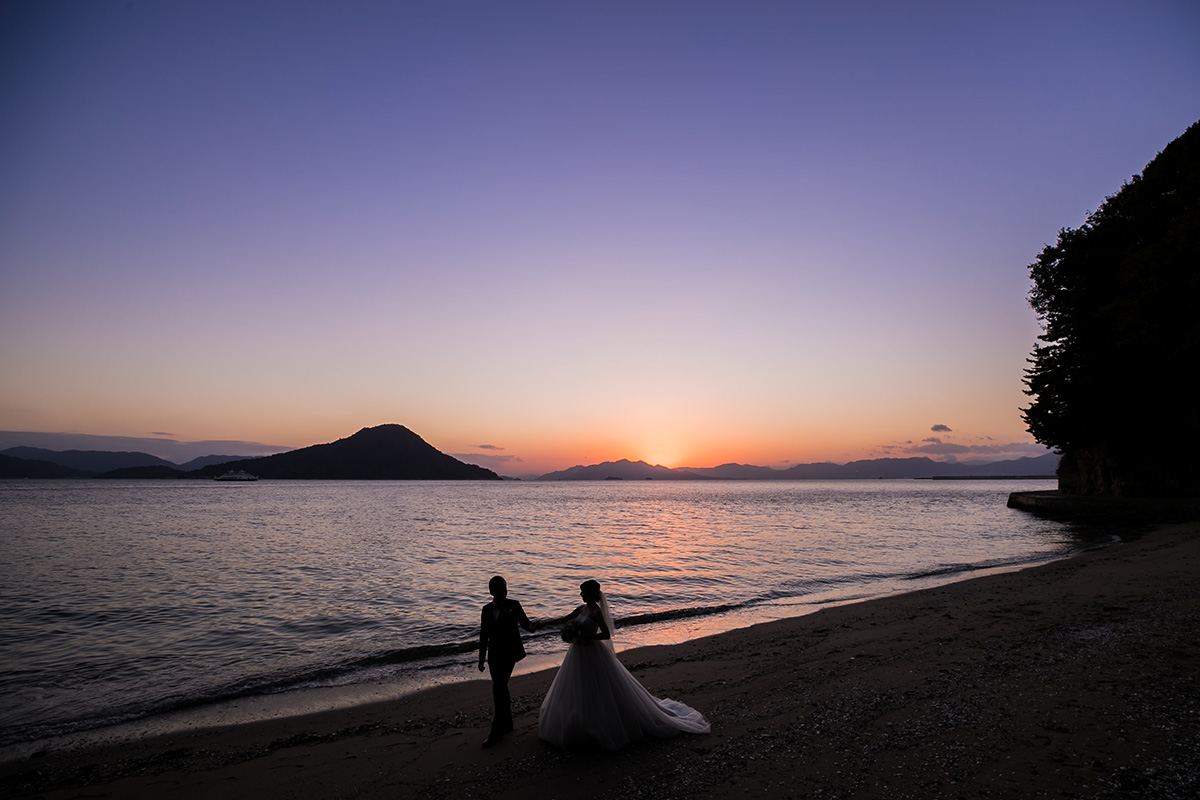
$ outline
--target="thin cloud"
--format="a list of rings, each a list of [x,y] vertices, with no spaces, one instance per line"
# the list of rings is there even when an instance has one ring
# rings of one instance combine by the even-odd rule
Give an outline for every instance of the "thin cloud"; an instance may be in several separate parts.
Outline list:
[[[949,426],[942,424],[935,424],[929,429],[933,432],[952,432],[952,430]]]
[[[485,450],[498,451],[502,451],[506,448],[490,444],[481,444],[474,446],[478,449]]]
[[[998,460],[1007,460],[1023,457],[1034,457],[1047,454],[1050,450],[1042,445],[1034,443],[1018,443],[998,444],[990,443],[966,445],[932,440],[927,440],[918,446],[906,448],[906,452],[914,455],[937,456],[967,456],[979,458],[986,457]]]
[[[922,445],[910,449],[910,452],[926,455],[962,455],[974,452],[973,448],[969,446],[945,442],[938,440],[927,440]]]
[[[944,461],[952,461],[964,459],[997,461],[1017,459],[1023,457],[1039,457],[1052,452],[1048,447],[1032,442],[1021,442],[999,443],[992,437],[985,436],[977,437],[974,442],[966,444],[948,441],[941,437],[929,436],[918,442],[911,440],[877,445],[874,449],[876,453],[894,457],[926,457]]]
[[[478,465],[499,472],[505,466],[523,463],[523,458],[512,455],[495,455],[475,453],[456,453],[451,455],[455,458],[466,463]]]

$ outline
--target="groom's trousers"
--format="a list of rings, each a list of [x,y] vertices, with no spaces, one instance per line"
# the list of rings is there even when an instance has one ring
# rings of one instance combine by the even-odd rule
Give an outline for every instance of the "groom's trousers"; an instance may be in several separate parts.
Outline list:
[[[513,730],[509,682],[516,663],[508,661],[489,660],[489,669],[492,682],[494,705],[494,715],[490,733],[494,736],[501,736]]]

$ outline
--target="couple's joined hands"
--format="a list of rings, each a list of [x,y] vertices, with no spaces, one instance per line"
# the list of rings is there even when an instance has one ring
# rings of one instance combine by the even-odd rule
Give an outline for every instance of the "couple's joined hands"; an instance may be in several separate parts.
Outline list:
[[[537,621],[531,621],[530,626],[527,630],[531,633],[536,632],[544,623]],[[478,670],[482,673],[485,669],[485,661],[481,659],[478,663]]]

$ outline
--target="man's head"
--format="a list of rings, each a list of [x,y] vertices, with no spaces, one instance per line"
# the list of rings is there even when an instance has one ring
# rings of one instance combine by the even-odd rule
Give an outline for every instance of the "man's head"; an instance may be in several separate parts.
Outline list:
[[[491,578],[489,582],[489,592],[495,600],[502,600],[506,598],[507,594],[507,585],[505,579],[498,575]]]

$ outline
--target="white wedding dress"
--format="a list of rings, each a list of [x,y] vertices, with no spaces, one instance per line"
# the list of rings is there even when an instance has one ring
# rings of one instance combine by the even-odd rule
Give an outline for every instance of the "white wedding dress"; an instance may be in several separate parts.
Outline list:
[[[648,737],[667,738],[683,733],[704,734],[710,732],[710,725],[701,713],[675,700],[654,698],[617,659],[609,640],[593,640],[584,638],[571,644],[562,664],[541,706],[539,718],[539,738],[561,748],[600,747],[609,750],[619,750],[631,742]],[[594,634],[600,628],[588,607],[584,606],[576,619],[583,631]],[[611,636],[613,626],[604,599],[600,603]]]

